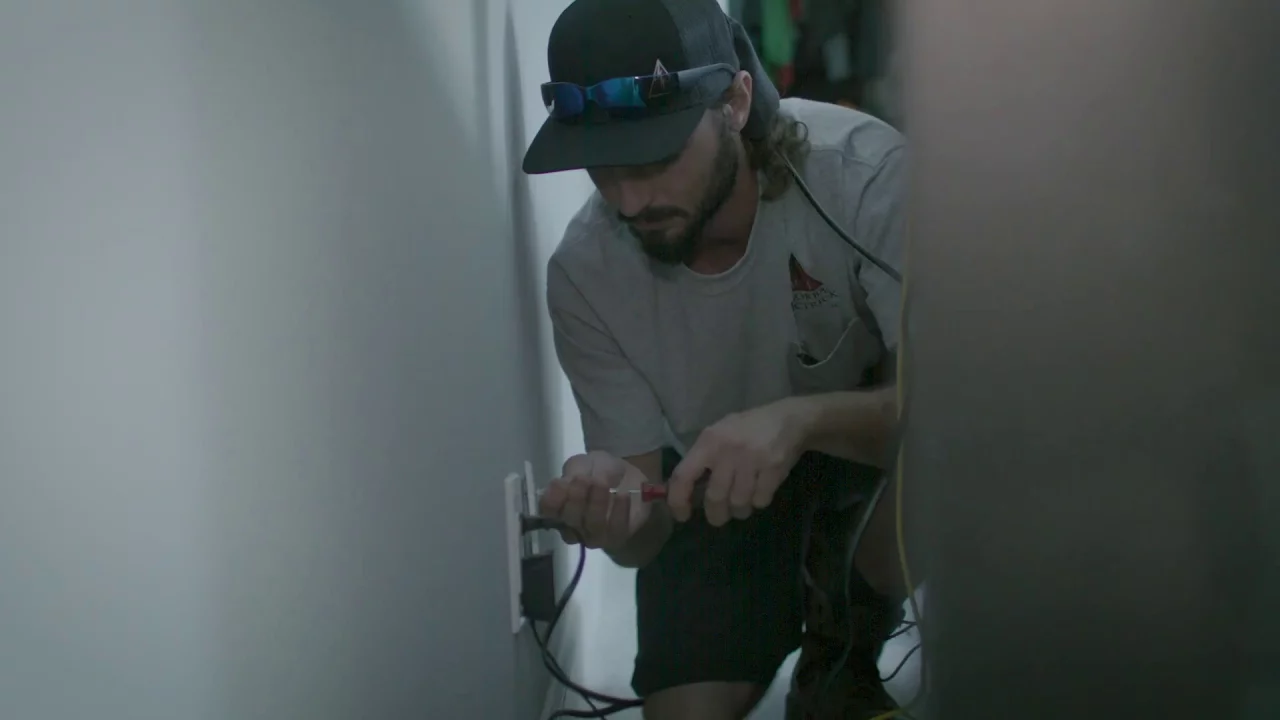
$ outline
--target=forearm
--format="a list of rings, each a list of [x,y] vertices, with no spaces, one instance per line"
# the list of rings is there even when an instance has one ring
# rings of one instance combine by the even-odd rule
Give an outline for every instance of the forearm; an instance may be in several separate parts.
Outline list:
[[[638,568],[645,566],[657,556],[671,535],[674,527],[674,519],[664,503],[654,503],[647,522],[635,532],[622,548],[607,553],[612,560],[621,567]]]
[[[830,393],[794,398],[795,414],[802,436],[802,448],[806,451],[815,451],[882,468],[890,465],[897,422],[896,386],[892,385],[873,390]]]

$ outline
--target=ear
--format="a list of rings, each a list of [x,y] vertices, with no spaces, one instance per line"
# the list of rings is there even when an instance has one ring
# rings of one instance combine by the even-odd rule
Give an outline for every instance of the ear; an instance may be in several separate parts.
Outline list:
[[[752,77],[745,71],[739,71],[735,77],[729,92],[729,97],[725,107],[730,127],[734,132],[742,132],[748,122],[752,105],[753,85]]]

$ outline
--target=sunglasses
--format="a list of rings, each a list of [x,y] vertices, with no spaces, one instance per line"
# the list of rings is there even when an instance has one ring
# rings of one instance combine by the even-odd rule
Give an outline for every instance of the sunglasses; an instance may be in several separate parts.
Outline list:
[[[543,102],[552,118],[569,119],[583,115],[591,104],[605,111],[626,113],[667,107],[680,97],[682,90],[694,87],[701,79],[718,72],[734,73],[735,69],[728,64],[720,63],[675,72],[651,75],[613,78],[588,86],[562,82],[549,82],[541,86]]]

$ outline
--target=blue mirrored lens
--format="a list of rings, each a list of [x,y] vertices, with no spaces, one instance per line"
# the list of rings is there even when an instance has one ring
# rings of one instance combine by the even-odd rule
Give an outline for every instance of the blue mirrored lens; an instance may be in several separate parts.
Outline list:
[[[547,83],[542,87],[544,105],[553,117],[563,118],[572,117],[580,114],[585,111],[586,99],[580,86],[564,83]]]
[[[625,77],[607,80],[587,88],[569,83],[548,83],[543,85],[542,90],[544,104],[553,117],[562,118],[569,118],[585,113],[588,100],[604,110],[637,109],[647,107],[640,83],[636,78]]]
[[[646,104],[640,92],[639,85],[635,78],[615,78],[600,83],[588,89],[589,97],[596,103],[606,109],[644,108]]]

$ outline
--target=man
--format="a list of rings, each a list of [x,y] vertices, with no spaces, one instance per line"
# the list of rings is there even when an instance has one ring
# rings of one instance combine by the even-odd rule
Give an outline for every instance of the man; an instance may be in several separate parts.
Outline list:
[[[632,682],[651,720],[744,718],[763,695],[787,654],[803,646],[787,708],[791,718],[869,718],[893,707],[879,680],[876,661],[882,642],[901,618],[891,499],[880,504],[849,568],[850,537],[870,490],[891,458],[896,412],[894,388],[876,373],[890,366],[897,340],[900,287],[833,232],[795,186],[787,162],[795,166],[829,213],[869,252],[896,267],[902,258],[903,140],[896,131],[866,115],[838,106],[792,100],[780,103],[744,33],[712,0],[575,0],[554,25],[548,52],[551,80],[542,90],[551,116],[528,149],[523,168],[531,174],[587,168],[597,190],[571,223],[548,267],[548,296],[557,352],[579,405],[588,454],[570,459],[543,497],[540,511],[577,529],[567,539],[603,549],[619,564],[636,568],[639,650]],[[668,503],[643,504],[607,490],[669,480]],[[704,489],[700,508],[692,502],[697,486]]]

